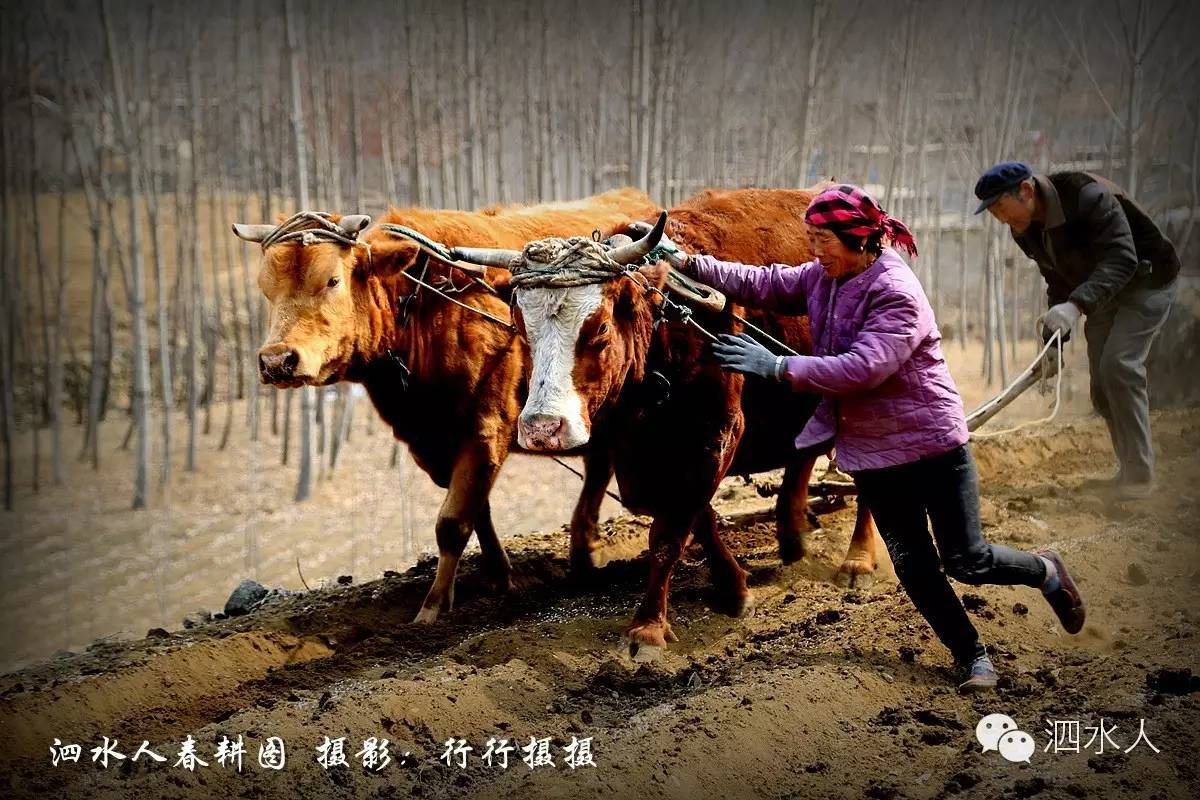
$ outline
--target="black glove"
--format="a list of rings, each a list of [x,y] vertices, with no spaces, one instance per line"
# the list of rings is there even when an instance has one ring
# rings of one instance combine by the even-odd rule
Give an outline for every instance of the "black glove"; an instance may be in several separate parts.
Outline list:
[[[747,333],[735,334],[722,334],[718,336],[718,342],[713,344],[712,351],[723,368],[746,374],[751,374],[770,379],[779,380],[783,373],[783,357],[772,353]]]

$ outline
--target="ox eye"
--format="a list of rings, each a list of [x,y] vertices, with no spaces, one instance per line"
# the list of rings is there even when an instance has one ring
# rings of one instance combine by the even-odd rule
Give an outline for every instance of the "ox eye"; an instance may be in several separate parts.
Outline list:
[[[604,346],[609,342],[611,327],[608,322],[604,322],[599,326],[594,334],[590,338],[589,344],[594,347],[600,347]]]
[[[331,277],[327,282],[327,287],[332,288],[336,287],[339,283],[339,279],[336,277]]]

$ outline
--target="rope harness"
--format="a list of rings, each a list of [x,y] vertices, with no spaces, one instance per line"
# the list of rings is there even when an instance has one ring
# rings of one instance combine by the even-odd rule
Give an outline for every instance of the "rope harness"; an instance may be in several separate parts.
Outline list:
[[[336,243],[351,247],[359,243],[356,237],[347,233],[342,227],[331,221],[329,212],[300,211],[281,223],[269,234],[260,243],[263,250],[277,243],[296,241],[302,246],[320,243]]]
[[[462,302],[451,296],[449,292],[424,281],[423,278],[427,270],[427,258],[432,256],[453,266],[457,263],[451,256],[445,246],[412,229],[393,223],[380,224],[380,229],[393,236],[413,241],[426,259],[422,265],[422,277],[418,278],[406,270],[400,272],[409,280],[421,287],[431,291],[452,303],[486,318],[515,333],[516,328],[511,322],[499,318],[482,309]],[[497,294],[495,288],[480,278],[472,276],[473,281],[493,294]],[[462,288],[454,287],[451,283],[451,292],[461,292]],[[407,302],[405,309],[407,313]]]

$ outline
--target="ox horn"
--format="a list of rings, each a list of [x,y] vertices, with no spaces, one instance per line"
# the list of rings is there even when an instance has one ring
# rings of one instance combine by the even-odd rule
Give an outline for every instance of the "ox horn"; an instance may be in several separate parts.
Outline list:
[[[341,217],[337,224],[345,233],[348,237],[353,238],[371,223],[371,216],[360,214],[352,214]]]
[[[643,237],[629,244],[616,247],[609,251],[608,256],[617,263],[623,266],[628,265],[640,259],[649,253],[659,242],[664,232],[668,216],[667,211],[662,211],[653,229]]]
[[[261,243],[271,232],[275,230],[276,226],[268,224],[252,224],[232,223],[232,229],[234,234],[244,241],[256,243]]]
[[[457,247],[452,247],[448,253],[452,259],[478,265],[497,267],[509,270],[513,260],[521,255],[521,251],[495,248]]]

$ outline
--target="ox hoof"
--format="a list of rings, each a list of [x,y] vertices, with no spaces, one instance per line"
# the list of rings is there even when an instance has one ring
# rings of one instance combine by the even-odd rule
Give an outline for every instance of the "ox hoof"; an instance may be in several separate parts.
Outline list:
[[[602,565],[595,552],[591,550],[572,550],[570,556],[570,570],[572,575],[582,577],[590,576]]]
[[[483,581],[483,587],[485,591],[493,595],[504,596],[513,595],[518,591],[515,583],[509,575],[503,576],[496,576],[488,578]]]
[[[839,568],[835,579],[839,585],[854,589],[868,589],[874,582],[875,564],[865,557],[848,557]]]
[[[779,557],[783,564],[787,565],[798,562],[804,558],[806,551],[804,537],[798,533],[781,534],[777,537]]]
[[[714,596],[713,609],[728,616],[739,619],[753,616],[756,607],[756,603],[753,593],[748,589],[743,588],[737,592],[732,591]]]
[[[656,660],[662,656],[668,642],[677,642],[678,638],[673,632],[669,623],[649,623],[632,628],[623,636],[622,645],[634,662],[642,663]]]
[[[431,624],[436,622],[440,611],[436,608],[422,607],[413,619],[413,624]]]
[[[629,642],[629,653],[632,660],[636,663],[647,663],[659,660],[662,656],[665,647],[654,645],[639,644],[635,642]]]

